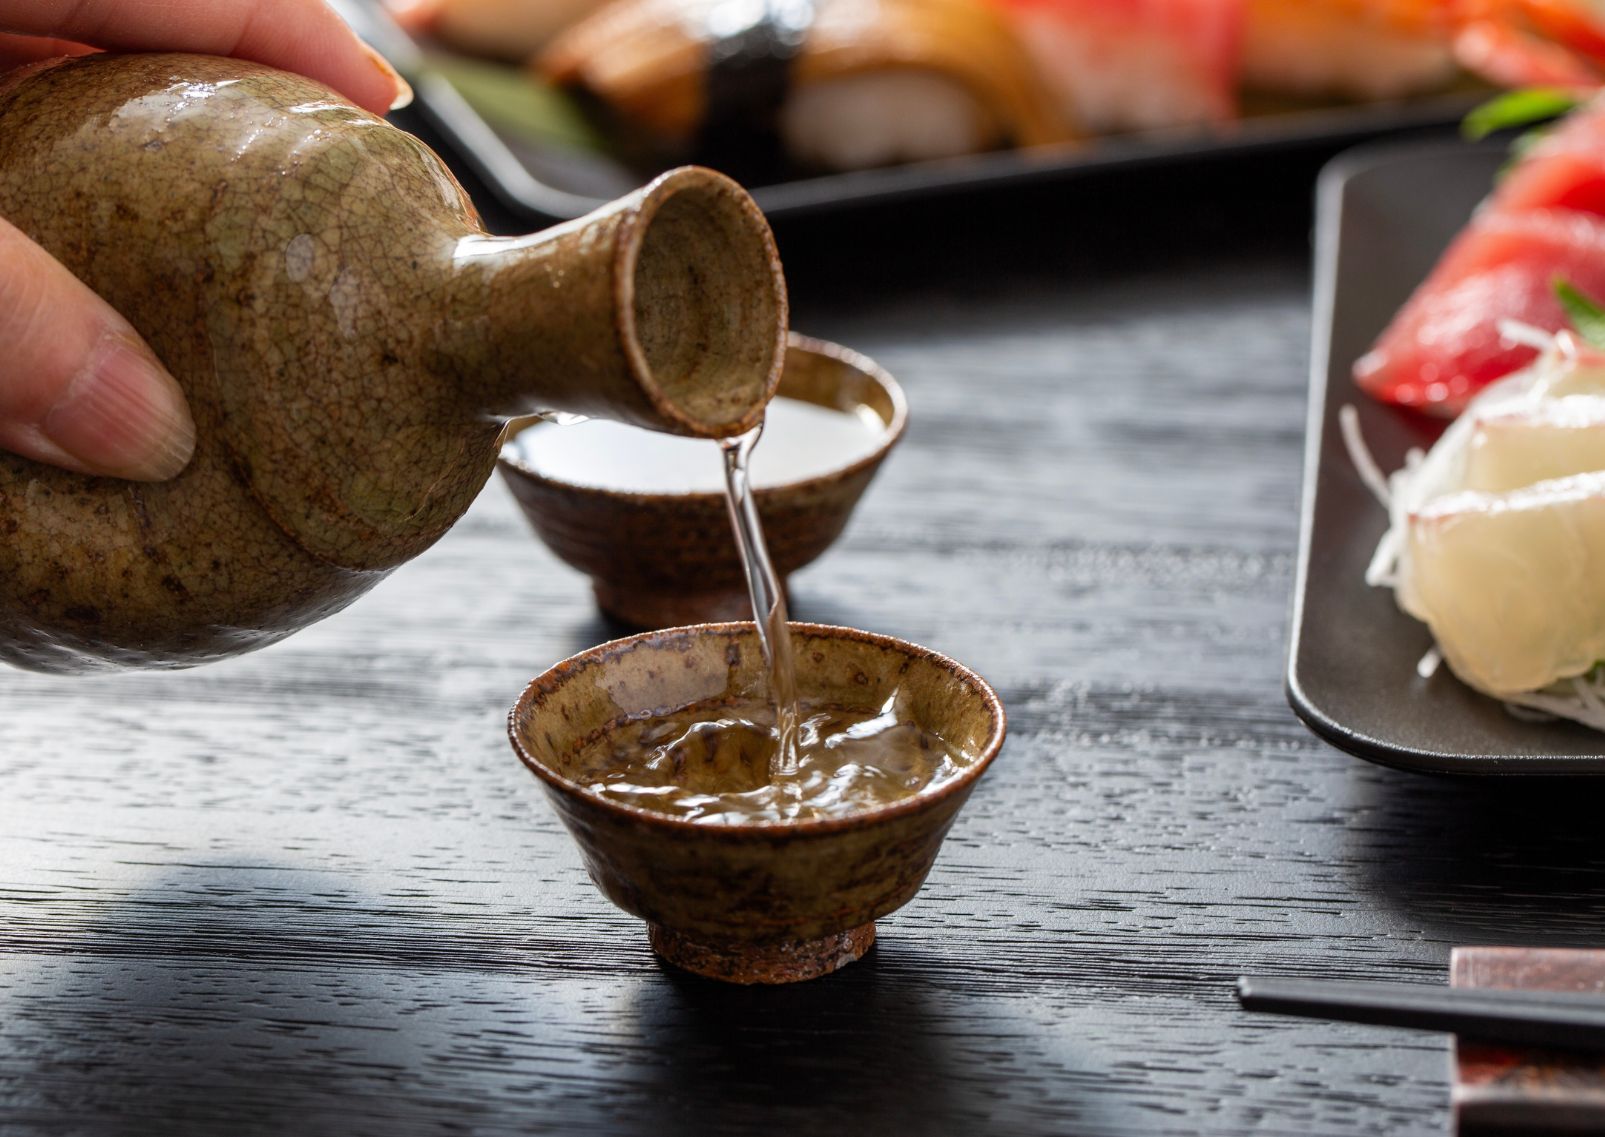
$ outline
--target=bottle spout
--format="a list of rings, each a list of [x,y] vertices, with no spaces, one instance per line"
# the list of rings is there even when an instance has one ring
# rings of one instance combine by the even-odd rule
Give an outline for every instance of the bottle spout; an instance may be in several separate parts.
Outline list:
[[[504,418],[551,411],[617,420],[661,431],[700,437],[729,437],[753,428],[778,385],[785,354],[788,314],[785,281],[768,224],[749,195],[731,180],[708,169],[689,167],[668,172],[634,194],[568,224],[525,238],[468,237],[460,241],[446,337],[451,366],[475,412]]]

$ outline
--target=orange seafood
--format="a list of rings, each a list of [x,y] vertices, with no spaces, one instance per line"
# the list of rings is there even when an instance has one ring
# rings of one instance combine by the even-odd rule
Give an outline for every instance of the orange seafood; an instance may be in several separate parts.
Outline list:
[[[1450,15],[1444,0],[1247,0],[1241,76],[1247,88],[1318,97],[1393,98],[1441,87],[1454,76],[1456,68],[1450,45]]]
[[[1605,6],[1597,0],[1440,0],[1449,11],[1454,30],[1454,52],[1462,66],[1502,86],[1597,87],[1605,78]]]
[[[1024,146],[1067,140],[1075,133],[1033,68],[1025,49],[996,11],[983,0],[815,0],[795,25],[796,46],[763,49],[781,72],[774,122],[793,157],[826,166],[848,168],[953,155],[1010,144]],[[713,63],[753,29],[726,25],[747,10],[763,14],[766,22],[796,6],[779,3],[733,5],[727,0],[618,0],[567,31],[536,59],[536,68],[547,80],[590,92],[625,122],[661,144],[681,149],[694,146],[717,107],[711,78]],[[775,26],[762,31],[774,40]]]
[[[1595,87],[1605,78],[1605,4],[1598,0],[1247,0],[1242,76],[1248,87],[1319,95],[1338,94],[1365,97],[1393,97],[1441,86],[1460,67],[1502,86]]]

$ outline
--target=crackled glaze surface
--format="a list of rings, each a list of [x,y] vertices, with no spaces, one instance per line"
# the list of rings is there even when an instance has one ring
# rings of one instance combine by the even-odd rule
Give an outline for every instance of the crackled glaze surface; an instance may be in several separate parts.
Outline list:
[[[0,210],[128,317],[186,389],[198,425],[197,457],[175,482],[140,486],[64,472],[0,454],[0,658],[25,666],[64,671],[108,664],[182,666],[261,646],[334,612],[444,534],[490,476],[501,417],[546,407],[605,414],[684,433],[713,433],[756,416],[776,383],[785,319],[784,290],[766,226],[735,185],[704,171],[682,171],[582,221],[534,238],[488,239],[457,182],[424,144],[306,80],[238,61],[179,55],[96,56],[45,67],[0,87]],[[713,346],[691,357],[673,339],[682,325],[694,344]]]
[[[612,902],[653,925],[654,944],[681,966],[731,982],[787,982],[815,977],[858,957],[873,941],[873,921],[911,901],[926,878],[951,824],[1004,741],[1002,704],[983,680],[946,658],[902,641],[852,629],[792,624],[801,694],[819,704],[864,709],[882,706],[895,693],[911,719],[976,758],[966,773],[938,789],[923,791],[885,808],[828,820],[708,826],[618,804],[588,792],[568,776],[580,744],[625,718],[763,692],[766,670],[751,623],[668,629],[606,644],[564,662],[532,682],[511,714],[510,735],[522,762],[543,781],[553,806],[579,845],[591,877]]]

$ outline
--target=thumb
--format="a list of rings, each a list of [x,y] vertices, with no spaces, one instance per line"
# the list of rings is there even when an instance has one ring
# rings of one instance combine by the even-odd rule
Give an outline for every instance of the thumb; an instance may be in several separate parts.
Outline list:
[[[191,459],[196,431],[180,388],[128,322],[18,229],[0,218],[0,353],[0,448],[74,471],[155,482],[176,476]]]

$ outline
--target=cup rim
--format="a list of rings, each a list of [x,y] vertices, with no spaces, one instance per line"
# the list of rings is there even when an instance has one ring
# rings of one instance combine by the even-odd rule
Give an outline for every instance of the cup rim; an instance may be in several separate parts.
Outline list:
[[[889,396],[894,410],[879,443],[870,453],[853,462],[804,479],[755,487],[755,497],[761,499],[806,490],[846,479],[879,466],[905,434],[909,413],[907,397],[901,385],[886,369],[869,357],[840,344],[788,331],[786,350],[800,350],[844,363],[875,380]],[[643,504],[682,503],[723,507],[724,494],[716,491],[665,492],[620,490],[580,484],[543,474],[518,459],[507,456],[507,442],[516,434],[541,424],[535,422],[507,432],[498,446],[498,466],[532,483],[573,496]],[[779,386],[785,386],[783,369]]]
[[[618,802],[589,793],[585,786],[552,770],[529,752],[518,732],[519,714],[540,695],[568,680],[556,673],[596,662],[596,657],[630,648],[645,641],[697,635],[757,634],[752,620],[680,626],[644,632],[596,645],[557,663],[529,683],[508,715],[508,736],[522,764],[552,789],[611,815],[677,832],[734,841],[821,836],[857,830],[929,810],[973,786],[1000,753],[1007,734],[1007,714],[994,688],[976,672],[944,654],[897,637],[847,627],[803,622],[787,622],[791,631],[837,639],[853,639],[879,647],[890,647],[939,666],[980,695],[993,725],[974,762],[957,777],[933,791],[921,791],[889,805],[836,817],[794,821],[766,821],[714,826]]]

